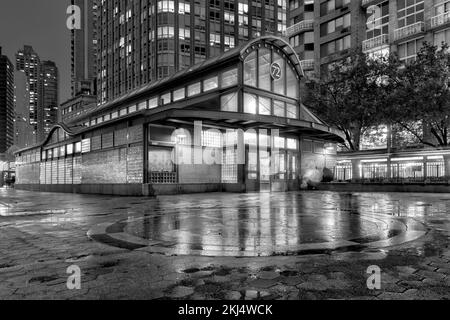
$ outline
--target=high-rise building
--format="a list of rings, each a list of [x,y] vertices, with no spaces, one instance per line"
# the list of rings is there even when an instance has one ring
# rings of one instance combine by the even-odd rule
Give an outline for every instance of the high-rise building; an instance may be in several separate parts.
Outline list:
[[[409,62],[415,59],[424,42],[439,46],[443,43],[450,44],[450,0],[318,0],[314,1],[302,0],[289,0],[288,20],[289,24],[286,35],[302,60],[301,64],[306,74],[318,78],[330,68],[335,62],[343,59],[349,55],[352,49],[359,48],[364,52],[374,57],[391,53],[396,53],[401,61]],[[407,149],[396,141],[398,137],[407,138],[408,133],[399,131],[395,127],[389,130],[387,126],[381,126],[384,133],[375,142],[369,137],[371,130],[361,138],[361,152],[340,154],[336,174],[337,180],[364,179],[382,181],[392,179],[410,181],[445,180],[444,154],[447,157],[447,150],[438,151],[426,148],[414,141]],[[312,29],[314,33],[314,46],[310,45]],[[314,47],[314,59],[310,60],[312,47]]]
[[[141,86],[169,76],[192,65],[213,57],[236,46],[259,36],[270,35],[280,35],[286,31],[287,0],[227,0],[223,1],[213,0],[154,0],[132,1],[118,0],[120,1],[103,1],[99,2],[98,31],[99,40],[98,63],[98,80],[99,102],[103,104]]]
[[[0,153],[4,153],[14,144],[14,67],[8,57],[2,54],[2,49],[0,46]]]
[[[29,90],[29,117],[30,123],[33,127],[33,133],[35,136],[34,140],[37,142],[38,124],[38,116],[40,105],[39,91],[40,87],[40,58],[31,46],[24,45],[24,49],[19,50],[16,55],[16,70],[24,73],[27,79],[28,86]]]
[[[14,145],[19,148],[23,148],[31,146],[35,143],[34,127],[30,124],[29,107],[29,87],[28,82],[26,76],[23,72],[19,71],[14,71],[14,100],[15,104],[14,133]]]
[[[97,68],[96,64],[97,58],[97,6],[98,0],[71,0],[71,4],[80,8],[81,18],[81,29],[73,29],[71,36],[71,57],[72,97],[82,94],[87,94],[96,95],[96,84]]]
[[[396,52],[401,60],[408,61],[415,58],[424,41],[437,45],[443,42],[450,43],[450,0],[360,0],[356,1],[344,0],[289,0],[288,25],[286,36],[299,55],[306,73],[313,70],[318,74],[336,61],[346,57],[352,48],[361,48],[364,52],[375,55]]]
[[[38,132],[39,140],[41,140],[49,133],[51,128],[58,122],[58,108],[59,104],[58,85],[58,69],[53,61],[42,61],[40,69],[41,87],[40,94],[41,104],[40,102],[41,107],[39,111]]]

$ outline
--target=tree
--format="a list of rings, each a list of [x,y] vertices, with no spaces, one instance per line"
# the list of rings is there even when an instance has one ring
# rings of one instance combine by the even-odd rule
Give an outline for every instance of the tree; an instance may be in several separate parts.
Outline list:
[[[360,147],[361,136],[370,128],[378,127],[382,122],[383,109],[379,106],[384,102],[380,100],[384,96],[381,92],[383,88],[381,79],[385,73],[387,57],[380,57],[376,59],[371,58],[360,50],[352,52],[349,57],[334,65],[320,80],[312,81],[308,97],[305,102],[321,119],[329,124],[338,128],[345,134],[346,140],[346,147],[352,151],[358,151]]]
[[[415,137],[421,144],[437,148],[450,146],[449,134],[450,116],[450,91],[448,86],[450,77],[450,56],[447,45],[443,43],[442,48],[424,43],[415,60],[406,64],[404,68],[390,68],[389,84],[386,88],[385,95],[386,100],[385,107],[385,116],[394,125]]]

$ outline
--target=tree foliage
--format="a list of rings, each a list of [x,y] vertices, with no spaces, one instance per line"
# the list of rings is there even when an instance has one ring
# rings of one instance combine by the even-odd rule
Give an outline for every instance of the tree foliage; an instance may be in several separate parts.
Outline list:
[[[415,60],[405,64],[394,54],[374,58],[359,51],[354,52],[349,59],[342,61],[326,75],[317,81],[313,81],[308,98],[305,102],[320,117],[329,124],[335,126],[346,135],[346,144],[349,150],[356,151],[360,148],[361,137],[377,126],[388,125],[393,129],[393,140],[401,144],[416,143],[437,148],[450,146],[449,128],[450,122],[450,92],[449,88],[450,70],[450,55],[447,44],[439,47],[424,43]]]
[[[345,135],[347,148],[354,151],[359,150],[361,137],[370,127],[377,127],[380,123],[381,106],[380,91],[384,89],[380,85],[380,78],[384,74],[386,66],[385,63],[387,59],[383,57],[379,59],[372,59],[360,51],[354,51],[349,58],[344,60],[337,64],[319,80],[311,82],[309,95],[306,103],[323,121],[340,129]]]
[[[421,144],[437,148],[449,146],[450,102],[450,91],[448,85],[450,77],[450,56],[447,45],[439,47],[425,43],[414,61],[410,62],[402,69],[389,68],[389,86],[387,87],[385,116],[394,124],[417,139]]]

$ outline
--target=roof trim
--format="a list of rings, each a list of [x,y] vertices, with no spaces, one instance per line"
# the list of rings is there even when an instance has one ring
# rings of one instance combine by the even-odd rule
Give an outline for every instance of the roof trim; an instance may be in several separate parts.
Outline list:
[[[51,138],[53,134],[57,129],[61,129],[70,136],[73,136],[77,134],[77,132],[71,130],[66,124],[62,123],[58,123],[53,126],[50,131],[47,135],[45,139],[41,142],[29,147],[23,148],[16,151],[13,153],[15,154],[27,151],[45,146],[49,141]]]

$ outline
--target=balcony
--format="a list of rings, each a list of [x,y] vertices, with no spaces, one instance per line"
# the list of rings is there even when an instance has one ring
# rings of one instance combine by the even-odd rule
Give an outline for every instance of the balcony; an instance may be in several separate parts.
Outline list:
[[[383,34],[374,38],[363,41],[362,46],[362,48],[363,52],[367,52],[375,48],[381,47],[388,44],[389,42],[389,37],[387,34]]]
[[[405,27],[397,29],[394,32],[394,41],[396,41],[415,35],[422,33],[425,31],[425,23],[423,22],[417,22],[417,23],[409,25]]]
[[[312,20],[303,20],[291,26],[286,29],[286,37],[289,37],[304,31],[311,30],[314,28],[314,21]]]
[[[305,71],[314,70],[315,64],[315,63],[314,59],[307,59],[309,60],[304,60],[300,61],[301,66],[304,72]]]
[[[447,12],[440,14],[431,18],[431,28],[435,28],[446,24],[450,23],[450,12]]]

